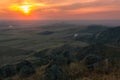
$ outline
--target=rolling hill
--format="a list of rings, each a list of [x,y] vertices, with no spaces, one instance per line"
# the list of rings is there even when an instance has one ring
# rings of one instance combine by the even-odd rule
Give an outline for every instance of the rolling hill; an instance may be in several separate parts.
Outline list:
[[[94,42],[99,43],[103,43],[107,44],[105,43],[115,45],[120,45],[120,27],[114,27],[116,28],[111,28],[106,30],[102,32],[100,32],[94,35],[92,39],[93,39]]]

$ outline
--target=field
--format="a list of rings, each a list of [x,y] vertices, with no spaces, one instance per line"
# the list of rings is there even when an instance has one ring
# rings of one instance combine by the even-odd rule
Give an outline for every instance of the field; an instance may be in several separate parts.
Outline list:
[[[27,28],[21,27],[17,28],[17,26],[8,27],[4,29],[0,29],[0,46],[6,46],[10,47],[23,49],[28,50],[36,50],[43,49],[43,48],[55,46],[60,45],[62,44],[71,42],[73,43],[75,42],[71,39],[67,39],[67,37],[72,36],[74,37],[74,34],[79,31],[85,28],[84,26],[76,26],[68,24],[63,24],[62,26],[62,24],[57,26],[57,23],[54,27],[54,25],[46,26],[30,27],[25,27]],[[85,44],[87,43],[79,42],[80,43],[84,45]],[[83,34],[84,36],[84,33]]]

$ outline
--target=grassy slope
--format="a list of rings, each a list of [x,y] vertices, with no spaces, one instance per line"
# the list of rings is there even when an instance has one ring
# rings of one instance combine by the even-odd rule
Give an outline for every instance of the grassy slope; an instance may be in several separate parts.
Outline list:
[[[4,46],[0,46],[0,65],[6,64],[10,63],[8,64],[13,63],[26,58],[28,55],[29,54],[33,53],[31,52],[33,51],[21,50],[23,49],[12,48]]]
[[[73,36],[74,34],[75,33],[80,30],[84,29],[86,27],[76,26],[71,25],[73,26],[64,25],[60,25],[62,26],[57,27],[59,26],[49,26],[30,28],[31,29],[27,28],[23,29],[25,28],[17,29],[18,28],[7,30],[2,32],[1,30],[0,35],[0,46],[6,46],[25,49],[29,50],[27,49],[33,50],[37,50],[50,47],[53,46],[55,46],[63,44],[67,42],[67,43],[71,42],[69,43],[74,43],[76,44],[76,42],[70,40],[72,39],[66,39],[66,37]],[[41,35],[37,33],[43,32],[45,31],[54,31],[54,34],[48,35]],[[81,44],[84,45],[85,45],[85,43]],[[82,43],[81,41],[80,43]]]
[[[117,66],[116,65],[120,64],[120,63],[119,59],[118,61],[115,62],[118,62],[113,65],[113,63],[109,63],[109,65],[105,65],[104,61],[103,64],[103,66],[96,67],[95,70],[91,71],[89,71],[86,67],[84,63],[84,60],[83,60],[81,61],[72,62],[71,64],[67,65],[63,65],[62,68],[65,73],[69,78],[69,80],[119,80],[120,78],[120,68]],[[86,51],[90,53],[91,51],[91,53],[94,52],[98,52],[98,55],[99,53],[100,55],[99,50],[101,53],[101,49],[104,52],[103,55],[104,56],[110,57],[114,55],[114,58],[116,58],[120,56],[120,49],[115,47],[99,46],[93,45],[95,46],[91,45],[93,46],[89,46],[85,48],[82,49],[83,53],[85,53],[84,51],[86,48]],[[36,74],[33,75],[27,78],[21,78],[18,76],[12,77],[12,80],[36,80],[40,79],[45,76],[45,72],[47,68],[48,65],[49,67],[49,63],[46,65],[44,65],[40,67],[36,68],[36,72],[37,70]],[[54,48],[52,52],[55,51]],[[61,47],[57,47],[60,48],[61,51]],[[99,51],[95,51],[96,50],[97,50]],[[72,50],[71,48],[70,50]]]

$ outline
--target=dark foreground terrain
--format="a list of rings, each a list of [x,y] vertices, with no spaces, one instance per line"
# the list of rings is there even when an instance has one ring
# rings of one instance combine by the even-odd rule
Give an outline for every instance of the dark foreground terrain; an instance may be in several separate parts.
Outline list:
[[[21,28],[17,28],[13,26],[5,27],[7,28],[1,27],[0,32],[0,79],[3,80],[120,80],[120,27],[109,27],[98,25],[82,26],[71,24],[59,23],[41,27]]]

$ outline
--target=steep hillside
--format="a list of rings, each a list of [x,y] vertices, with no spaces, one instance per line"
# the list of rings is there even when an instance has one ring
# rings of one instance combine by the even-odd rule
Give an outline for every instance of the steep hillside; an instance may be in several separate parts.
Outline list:
[[[105,30],[101,31],[98,32],[91,35],[87,35],[81,36],[76,37],[76,40],[85,42],[89,43],[93,43],[106,44],[117,46],[120,46],[120,27],[111,27],[113,28],[109,28]],[[89,30],[88,31],[89,33]]]
[[[80,31],[80,32],[87,33],[97,33],[105,30],[109,28],[108,27],[100,25],[90,25],[85,29]]]
[[[106,43],[116,45],[120,45],[120,27],[114,27],[116,28],[111,28],[102,32],[95,34],[92,39],[93,39],[94,42],[99,43]]]
[[[95,45],[92,45],[82,48],[81,52],[83,53],[77,55],[77,57],[84,57],[90,55],[95,55],[100,56],[104,59],[107,58],[112,60],[115,59],[119,59],[120,55],[120,48],[116,47],[112,47],[107,45],[97,44],[93,44]]]
[[[11,80],[51,80],[82,80],[86,79],[86,75],[88,80],[102,80],[103,78],[106,80],[108,79],[110,80],[119,80],[119,77],[118,79],[120,72],[119,68],[120,66],[120,48],[107,46],[107,45],[96,44],[94,45],[90,45],[86,47],[81,47],[74,45],[67,44],[60,46],[51,48],[47,48],[43,50],[37,52],[23,59],[25,61],[19,61],[18,63],[11,65],[7,65],[0,67],[0,77],[2,80],[6,80],[7,78]],[[114,76],[114,79],[110,79],[108,78],[111,78],[111,76]],[[103,77],[106,76],[105,78]],[[8,71],[9,69],[9,73]]]
[[[108,29],[109,29],[109,27],[100,25],[90,25],[88,26],[86,27],[88,28],[85,28],[81,30],[80,30],[74,34],[74,39],[78,41],[89,42],[91,42],[93,39],[93,35],[95,35],[99,33]]]
[[[120,48],[116,47],[112,47],[107,45],[97,44],[93,44],[95,45],[90,45],[86,47],[73,46],[69,45],[65,45],[51,49],[46,49],[34,54],[33,56],[37,57],[36,58],[46,59],[46,61],[50,62],[48,61],[52,61],[55,62],[59,64],[59,63],[62,64],[70,63],[76,61],[82,60],[86,58],[88,56],[93,55],[101,57],[102,60],[103,58],[103,60],[107,58],[108,59],[111,61],[116,60],[118,60],[119,62],[120,58],[119,60],[120,54]]]

